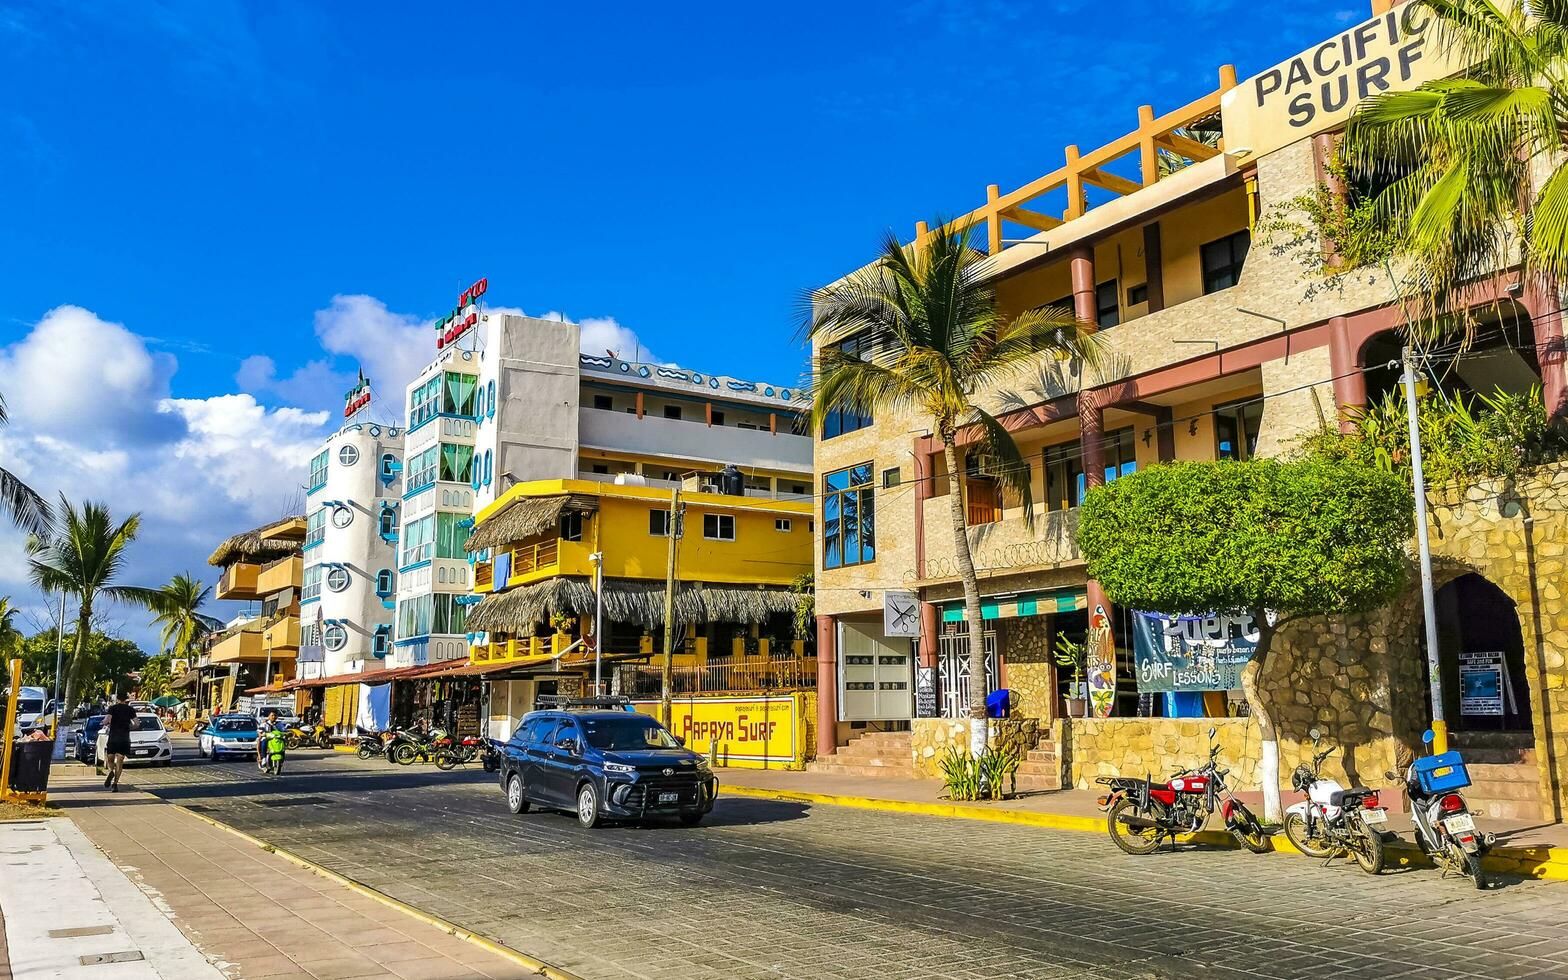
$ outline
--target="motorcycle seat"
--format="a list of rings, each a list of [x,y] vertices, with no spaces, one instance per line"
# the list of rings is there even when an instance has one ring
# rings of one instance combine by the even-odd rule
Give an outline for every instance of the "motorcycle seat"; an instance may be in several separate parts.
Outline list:
[[[1329,794],[1329,805],[1339,807],[1351,805],[1372,794],[1376,791],[1366,786],[1357,786],[1346,789],[1334,791]]]

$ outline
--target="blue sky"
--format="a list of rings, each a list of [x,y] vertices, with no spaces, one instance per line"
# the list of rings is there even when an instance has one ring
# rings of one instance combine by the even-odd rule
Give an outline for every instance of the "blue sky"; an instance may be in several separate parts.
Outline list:
[[[908,236],[917,217],[964,212],[982,202],[987,182],[1011,188],[1060,164],[1063,144],[1095,145],[1133,128],[1140,101],[1167,111],[1213,88],[1219,62],[1235,62],[1243,78],[1366,16],[1366,4],[1146,3],[1015,3],[951,0],[847,4],[237,3],[215,0],[42,3],[0,1],[0,48],[9,76],[0,90],[0,379],[15,416],[0,455],[46,491],[116,498],[149,514],[149,541],[135,571],[149,577],[201,563],[228,523],[255,524],[286,505],[286,478],[243,489],[245,451],[263,443],[286,470],[288,451],[324,433],[359,360],[385,388],[432,351],[425,326],[475,277],[489,276],[492,303],[597,321],[593,338],[707,370],[787,382],[801,371],[794,312],[801,291],[859,265],[887,226]],[[30,366],[78,386],[84,403],[46,417]]]

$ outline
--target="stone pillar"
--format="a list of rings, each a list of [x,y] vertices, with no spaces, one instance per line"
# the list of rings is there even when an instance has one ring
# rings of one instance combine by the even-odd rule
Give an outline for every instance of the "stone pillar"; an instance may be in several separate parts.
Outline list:
[[[1081,244],[1072,249],[1070,257],[1070,271],[1073,300],[1074,314],[1079,320],[1092,325],[1097,325],[1094,263],[1092,246]]]
[[[940,624],[937,604],[922,601],[919,646],[919,666],[933,669],[937,666]]]
[[[816,754],[818,758],[835,754],[836,747],[838,715],[837,694],[837,622],[834,616],[818,616],[816,620],[817,630],[817,731]]]
[[[1531,317],[1538,361],[1541,371],[1544,402],[1549,418],[1558,419],[1568,416],[1568,351],[1566,351],[1559,289],[1554,285],[1533,279],[1527,286],[1524,303]]]
[[[1331,370],[1340,432],[1353,433],[1357,427],[1354,417],[1367,406],[1366,379],[1353,346],[1346,316],[1335,316],[1329,322],[1329,347]]]

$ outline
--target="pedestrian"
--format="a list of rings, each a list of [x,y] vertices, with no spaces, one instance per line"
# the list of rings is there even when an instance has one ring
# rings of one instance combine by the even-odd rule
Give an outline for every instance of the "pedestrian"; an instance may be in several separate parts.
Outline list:
[[[114,792],[118,792],[118,787],[125,760],[131,751],[131,731],[136,719],[136,711],[128,702],[128,695],[122,691],[117,697],[117,702],[108,709],[105,725],[107,730],[105,767],[107,771],[104,786]]]

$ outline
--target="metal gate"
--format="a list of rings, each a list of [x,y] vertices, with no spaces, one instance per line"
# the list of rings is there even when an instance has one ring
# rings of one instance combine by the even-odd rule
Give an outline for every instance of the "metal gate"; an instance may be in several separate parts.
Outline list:
[[[960,718],[969,716],[970,679],[969,637],[967,631],[961,634],[940,636],[938,665],[941,702],[941,716],[947,718]],[[994,630],[986,630],[983,635],[986,663],[986,693],[996,689],[997,668],[996,634]]]

